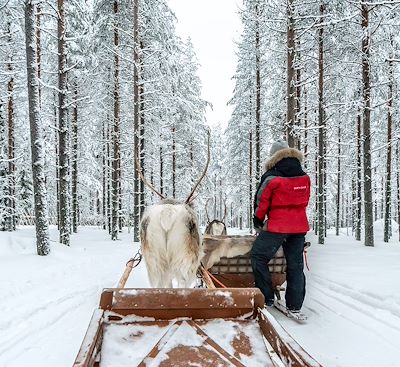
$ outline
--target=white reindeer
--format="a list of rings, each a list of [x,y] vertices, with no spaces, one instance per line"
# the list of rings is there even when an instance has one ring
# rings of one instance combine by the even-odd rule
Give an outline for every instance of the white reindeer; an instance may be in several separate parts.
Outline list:
[[[176,200],[165,199],[158,204],[148,207],[143,216],[141,223],[141,243],[143,256],[146,263],[150,284],[154,287],[172,287],[172,280],[176,278],[179,287],[189,287],[195,278],[196,272],[199,266],[203,254],[196,215],[193,210],[189,205]]]
[[[220,220],[216,219],[210,220],[207,209],[208,202],[210,199],[206,200],[205,209],[207,220],[207,225],[205,229],[205,234],[212,235],[216,236],[227,235],[227,230],[224,221],[227,213],[226,200],[224,202],[224,215],[222,219]]]
[[[202,243],[196,214],[191,206],[194,192],[206,174],[210,158],[210,144],[208,135],[208,159],[204,170],[185,202],[172,199],[167,199],[145,180],[142,172],[138,169],[139,174],[144,183],[154,192],[162,198],[160,203],[148,207],[145,211],[140,224],[140,237],[143,256],[146,264],[149,280],[152,287],[161,288],[172,287],[173,278],[177,281],[179,287],[189,287],[196,278],[196,273],[203,255]],[[140,167],[137,161],[135,166]]]

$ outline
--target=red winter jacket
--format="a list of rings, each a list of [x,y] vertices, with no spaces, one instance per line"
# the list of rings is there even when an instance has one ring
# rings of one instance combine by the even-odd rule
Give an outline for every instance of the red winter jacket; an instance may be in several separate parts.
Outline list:
[[[278,151],[267,163],[267,172],[263,175],[254,200],[254,208],[255,216],[263,221],[267,220],[264,225],[263,229],[270,232],[281,233],[306,233],[309,229],[309,225],[306,213],[310,195],[310,178],[301,168],[302,153],[294,148],[288,148]]]

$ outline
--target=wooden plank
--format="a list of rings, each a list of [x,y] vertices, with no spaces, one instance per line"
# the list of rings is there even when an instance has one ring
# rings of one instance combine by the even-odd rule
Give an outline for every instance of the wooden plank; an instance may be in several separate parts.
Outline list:
[[[263,306],[264,302],[264,298],[261,292],[255,288],[200,289],[193,289],[146,288],[142,289],[104,289],[101,299],[101,307],[107,309],[111,310],[122,315],[132,314],[142,316],[154,317],[157,319],[170,319],[178,317],[205,318],[247,316],[255,311],[258,306]]]
[[[102,324],[104,311],[100,309],[94,311],[85,336],[75,361],[72,367],[91,367],[95,365],[95,360],[97,355],[101,348],[102,341],[103,335],[103,331]]]
[[[193,320],[188,320],[187,323],[193,327],[196,330],[197,334],[202,336],[205,338],[205,342],[217,351],[224,357],[229,360],[229,361],[233,366],[240,367],[246,367],[241,361],[229,353],[218,344],[203,331]]]
[[[113,310],[123,316],[132,315],[143,317],[150,317],[159,320],[169,320],[182,317],[185,317],[193,319],[203,319],[226,318],[249,317],[254,317],[254,308],[237,308],[215,309],[206,309],[202,308],[200,309],[190,308],[184,309],[180,308],[176,309],[172,309],[166,306],[168,308],[152,309],[148,310],[140,309],[115,309]]]
[[[129,308],[132,309],[158,309],[167,307],[175,309],[181,309],[191,308],[200,309],[253,308],[256,300],[258,305],[262,305],[262,294],[257,288],[247,288],[205,289],[201,289],[179,288],[175,289],[167,288],[136,288],[134,289],[106,289],[103,293],[108,294],[113,291],[112,309],[116,308],[121,309]]]
[[[132,259],[127,262],[125,270],[118,283],[117,288],[124,288],[124,287],[131,272],[133,268],[134,260]]]
[[[176,356],[182,356],[183,353],[186,360],[197,360],[204,352],[204,347],[210,352],[214,351],[215,354],[210,354],[207,358],[214,357],[216,360],[211,361],[219,365],[219,362],[226,360],[231,365],[237,367],[245,367],[239,359],[229,353],[212,339],[192,320],[187,320],[183,321],[178,321],[173,324],[152,349],[142,360],[137,367],[143,367],[147,366],[147,360],[156,358],[161,353],[163,353],[163,349],[167,343],[171,340],[183,322],[184,322],[194,329],[197,335],[199,335],[206,345],[212,348],[211,349],[204,346],[196,346],[179,345],[169,352],[168,354],[170,358],[165,362],[169,365],[181,365],[175,359]]]
[[[292,367],[322,367],[322,365],[311,357],[286,331],[274,318],[265,311],[261,309],[259,309],[258,321],[261,329],[266,339],[270,343],[274,350],[285,364]]]
[[[113,289],[104,289],[101,295],[100,302],[100,308],[104,310],[109,310],[112,308],[113,302]]]
[[[138,365],[137,367],[146,367],[147,365],[146,359],[151,358],[155,358],[160,352],[165,345],[175,333],[178,329],[179,327],[182,323],[182,321],[178,321],[173,324],[170,327],[150,351],[142,360]]]

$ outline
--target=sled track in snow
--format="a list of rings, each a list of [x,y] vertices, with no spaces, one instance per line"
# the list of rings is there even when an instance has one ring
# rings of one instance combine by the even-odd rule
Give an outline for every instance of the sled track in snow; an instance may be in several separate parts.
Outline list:
[[[341,289],[348,291],[348,289],[335,283],[332,287],[327,287],[325,283],[331,283],[325,280],[322,282],[309,282],[308,286],[312,292],[318,293],[311,298],[310,303],[315,303],[335,314],[339,317],[345,320],[372,333],[378,334],[391,345],[395,346],[396,341],[400,336],[400,318],[397,323],[393,324],[393,318],[389,321],[385,320],[385,313],[389,312],[393,314],[391,309],[381,308],[377,308],[370,302],[363,303],[365,296],[356,298],[357,291],[353,292],[352,297],[340,292]],[[340,303],[346,307],[346,312],[340,311],[330,304],[320,300],[326,297]],[[377,331],[376,323],[381,324],[388,331]],[[312,307],[305,307],[318,314]],[[323,297],[315,297],[320,293]],[[355,314],[362,315],[357,317],[353,317]],[[389,337],[391,333],[394,337]]]
[[[374,294],[367,292],[358,291],[345,285],[326,279],[320,276],[313,274],[313,281],[310,285],[314,286],[318,284],[324,287],[324,289],[332,291],[346,296],[350,298],[355,301],[371,307],[376,310],[380,310],[388,312],[400,319],[400,304],[392,297],[384,299],[376,299],[376,294]],[[384,302],[392,301],[390,305]],[[339,302],[341,300],[338,296]]]
[[[34,335],[36,341],[40,338],[43,332],[46,333],[51,326],[63,319],[73,312],[83,304],[82,299],[86,299],[92,295],[95,300],[98,293],[98,289],[93,289],[92,287],[79,292],[71,293],[62,297],[54,299],[35,308],[26,313],[22,313],[16,316],[5,324],[1,324],[0,328],[7,326],[7,329],[10,330],[10,326],[15,330],[11,335],[9,334],[0,339],[0,356],[4,357],[8,354],[10,355],[6,358],[11,361],[15,355],[20,353],[20,349],[11,346],[14,346]],[[23,327],[20,326],[27,322],[33,323],[36,327],[30,327],[24,332]],[[60,309],[57,314],[47,314],[47,309],[54,309],[56,308]],[[17,320],[13,323],[13,319]]]

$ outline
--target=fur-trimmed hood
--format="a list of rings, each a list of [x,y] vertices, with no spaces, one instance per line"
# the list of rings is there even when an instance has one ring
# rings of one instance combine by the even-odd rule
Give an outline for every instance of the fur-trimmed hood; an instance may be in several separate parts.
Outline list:
[[[278,151],[264,162],[264,170],[266,171],[272,168],[280,161],[285,158],[295,158],[302,162],[304,157],[302,152],[297,149],[293,148],[285,148],[287,149],[282,149]]]

